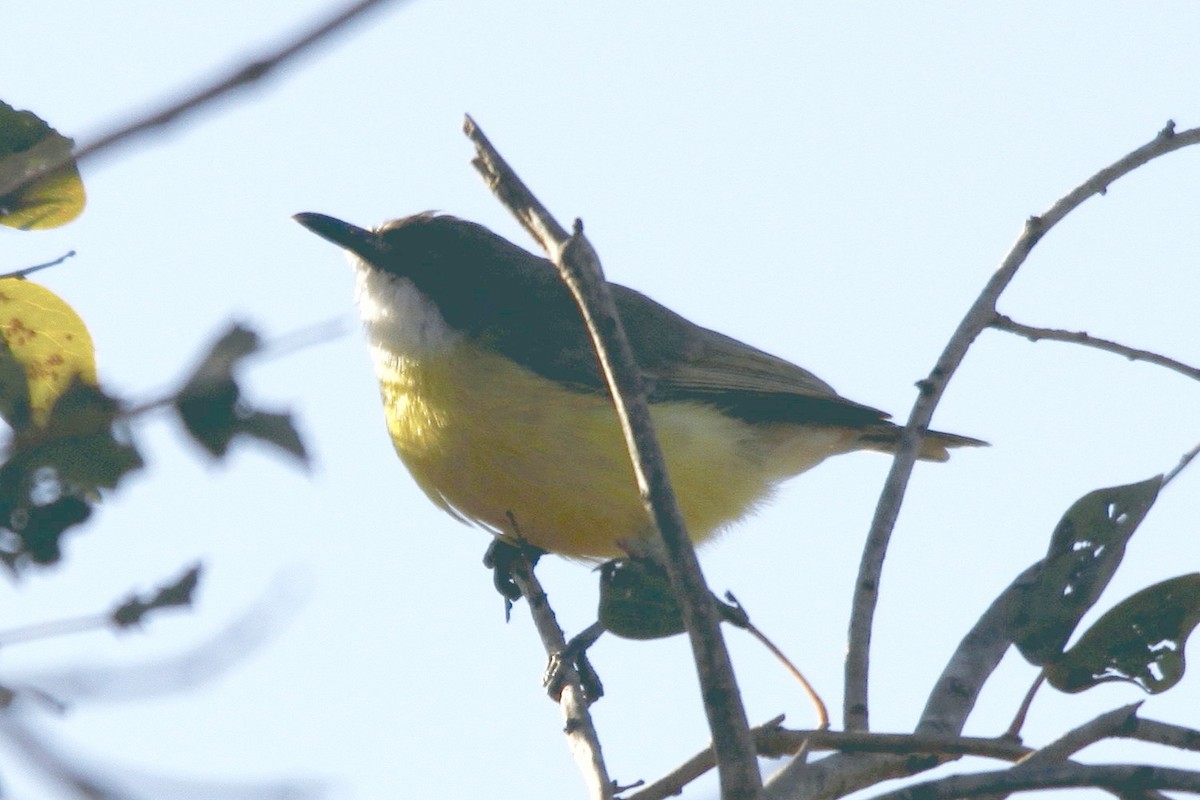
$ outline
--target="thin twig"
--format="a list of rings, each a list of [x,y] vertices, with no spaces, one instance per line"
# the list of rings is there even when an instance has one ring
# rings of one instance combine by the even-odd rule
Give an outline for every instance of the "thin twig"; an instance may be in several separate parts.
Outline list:
[[[1040,216],[1028,219],[1020,236],[960,323],[927,378],[919,383],[920,394],[911,411],[874,515],[855,585],[845,671],[844,727],[849,730],[863,730],[869,727],[868,687],[870,640],[885,555],[915,461],[922,433],[927,429],[947,383],[962,361],[972,342],[995,318],[997,301],[1039,240],[1070,212],[1094,195],[1103,194],[1112,183],[1150,160],[1200,141],[1200,128],[1177,133],[1171,121],[1152,141],[1098,172],[1055,203]]]
[[[295,329],[269,340],[264,341],[261,348],[247,356],[247,360],[273,360],[289,356],[295,352],[308,349],[316,345],[334,341],[348,334],[349,328],[345,317],[338,316]]]
[[[76,255],[75,250],[71,250],[58,258],[48,262],[24,268],[13,272],[0,275],[0,279],[9,278],[14,278],[23,279],[30,275],[39,271],[59,265]]]
[[[258,348],[244,356],[243,362],[267,362],[287,357],[295,352],[332,341],[348,333],[346,323],[340,316],[288,331],[271,339],[262,341]],[[171,407],[186,389],[186,381],[174,390],[164,391],[154,398],[133,403],[122,409],[118,416],[123,419],[132,419],[160,409]]]
[[[198,90],[166,106],[118,127],[69,153],[45,162],[37,169],[21,175],[0,187],[0,198],[22,190],[67,164],[88,159],[152,130],[168,125],[188,113],[235,89],[257,82],[283,64],[342,28],[374,7],[384,4],[389,0],[357,0],[278,49],[243,63],[231,72],[206,83]]]
[[[758,628],[746,618],[743,628],[779,660],[787,671],[800,683],[803,690],[814,707],[817,718],[817,730],[828,730],[830,723],[827,707],[820,695],[796,665]]]
[[[32,624],[15,628],[0,632],[0,648],[22,643],[78,633],[98,630],[108,627],[111,623],[111,614],[102,613]]]
[[[1179,475],[1200,453],[1200,442],[1197,445],[1183,455],[1175,467],[1165,474],[1160,485],[1164,487]]]
[[[719,768],[722,797],[726,800],[754,798],[761,786],[751,733],[719,625],[720,618],[684,525],[667,476],[665,463],[651,424],[640,374],[596,255],[578,223],[570,237],[524,185],[469,116],[463,130],[477,148],[474,165],[496,195],[549,254],[575,298],[591,336],[620,421],[650,525],[660,533],[663,561],[690,637]]]
[[[1019,763],[1024,767],[1030,768],[1050,765],[1066,761],[1069,757],[1102,739],[1118,736],[1124,731],[1133,731],[1136,725],[1136,714],[1142,703],[1137,702],[1104,713],[1090,721],[1069,731],[1051,743],[1032,752]]]
[[[1015,715],[1006,732],[1009,737],[1018,738],[1027,718],[1028,713],[1036,696],[1046,677],[1045,671],[1041,669],[1021,702]]]
[[[1200,369],[1154,352],[1131,347],[1117,342],[1093,336],[1086,332],[1036,327],[1020,323],[1003,314],[996,314],[991,322],[990,327],[1019,335],[1033,342],[1047,340],[1078,344],[1116,354],[1132,361],[1143,361],[1173,370],[1195,380],[1200,380]]]
[[[77,633],[93,631],[109,627],[120,629],[140,624],[149,612],[169,607],[190,606],[200,573],[200,567],[197,563],[171,582],[162,584],[156,592],[141,597],[135,593],[123,599],[106,612],[32,624],[0,631],[0,647]]]
[[[1094,765],[1072,763],[1029,770],[1018,766],[1011,769],[953,776],[937,780],[914,784],[903,789],[875,796],[872,800],[947,800],[1002,792],[1007,793],[1040,789],[1097,787],[1127,793],[1158,789],[1200,793],[1200,772],[1138,764]]]
[[[564,719],[564,730],[572,753],[587,785],[589,798],[596,800],[612,800],[613,786],[603,759],[599,738],[588,708],[588,702],[578,672],[572,663],[564,660],[559,663],[556,678],[560,683],[559,705]],[[546,596],[528,560],[522,554],[514,560],[512,578],[527,601],[534,623],[548,656],[553,658],[565,650],[567,643]]]

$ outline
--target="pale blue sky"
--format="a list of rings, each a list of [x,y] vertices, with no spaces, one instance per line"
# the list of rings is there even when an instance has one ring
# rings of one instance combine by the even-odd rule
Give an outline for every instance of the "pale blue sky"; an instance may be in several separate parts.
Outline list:
[[[322,778],[352,798],[516,796],[537,800],[575,796],[582,789],[539,681],[544,657],[522,606],[509,626],[479,560],[488,539],[433,509],[392,455],[352,308],[350,272],[337,252],[289,220],[296,211],[323,211],[363,225],[431,208],[477,220],[532,248],[473,172],[459,122],[468,111],[562,222],[581,216],[611,278],[632,285],[694,319],[808,367],[848,397],[904,415],[947,336],[1031,215],[1174,120],[1183,128],[1200,124],[1199,8],[1192,3],[804,4],[461,2],[396,4],[279,75],[172,129],[84,168],[90,206],[75,224],[46,234],[1,233],[7,270],[78,250],[78,257],[43,278],[84,316],[95,338],[104,385],[140,399],[172,385],[228,320],[244,319],[272,338],[336,317],[346,321],[344,337],[246,370],[247,384],[261,406],[290,406],[317,460],[309,475],[250,445],[215,467],[160,418],[138,429],[151,470],[127,483],[69,545],[64,567],[1,590],[9,624],[92,611],[199,558],[209,567],[196,613],[163,616],[129,636],[99,634],[7,651],[0,682],[62,665],[139,664],[185,650],[238,616],[284,574],[276,606],[298,605],[277,637],[220,678],[188,692],[134,703],[82,703],[50,728],[105,764],[220,779]],[[985,333],[949,390],[934,424],[994,443],[917,472],[887,564],[874,647],[873,724],[880,731],[907,730],[957,639],[1012,577],[1039,557],[1061,512],[1083,492],[1164,472],[1200,438],[1194,382],[1098,352]],[[299,30],[333,4],[109,0],[101,5],[45,0],[6,16],[0,32],[0,100],[33,111],[83,141]],[[1000,307],[1024,322],[1083,330],[1200,363],[1196,318],[1200,151],[1183,151],[1140,171],[1082,209],[1040,244]],[[861,544],[888,461],[870,454],[842,457],[787,485],[774,503],[701,554],[711,585],[731,589],[839,711],[847,607]],[[684,640],[600,643],[593,656],[610,695],[594,709],[612,772],[623,783],[659,777],[708,740]],[[1162,495],[1102,604],[1200,565],[1194,541],[1200,477],[1190,472]],[[800,691],[760,648],[736,631],[727,635],[754,723],[784,712],[795,727],[813,721]],[[1143,697],[1135,687],[1108,686],[1082,697],[1040,696],[1025,730],[1035,745],[1107,708]],[[563,623],[578,630],[593,611],[595,578],[582,566],[548,559],[542,573]],[[1035,671],[1012,655],[986,690],[969,733],[1000,733]],[[1196,723],[1200,680],[1191,674],[1180,688],[1145,705],[1147,716]],[[1157,756],[1126,747],[1118,761]]]

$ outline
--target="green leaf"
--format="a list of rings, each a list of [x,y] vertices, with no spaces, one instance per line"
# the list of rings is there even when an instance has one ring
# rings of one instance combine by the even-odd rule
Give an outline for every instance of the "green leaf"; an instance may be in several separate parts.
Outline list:
[[[43,435],[39,437],[33,456],[40,464],[53,467],[61,480],[68,484],[71,491],[93,497],[100,488],[114,489],[123,476],[145,465],[136,449],[126,438],[118,418],[121,405],[100,389],[77,379],[62,395],[51,410]]]
[[[125,628],[140,624],[147,614],[158,609],[177,607],[191,607],[202,569],[199,563],[188,569],[172,583],[161,586],[151,595],[143,597],[136,595],[131,596],[112,611],[109,616],[115,626]]]
[[[90,517],[92,510],[91,505],[81,498],[72,496],[63,496],[51,503],[29,507],[24,523],[17,532],[21,541],[20,554],[36,564],[49,565],[61,560],[61,538],[68,528],[82,523]],[[5,558],[13,568],[19,565],[19,559]]]
[[[175,401],[175,407],[185,427],[197,442],[215,457],[223,457],[236,433],[239,423],[236,406],[240,397],[240,390],[232,376],[233,367],[241,359],[257,350],[260,345],[258,336],[252,331],[235,325],[218,339],[179,393]]]
[[[1079,692],[1108,681],[1126,681],[1136,683],[1149,693],[1156,694],[1171,688],[1182,678],[1185,670],[1185,650],[1187,638],[1200,622],[1200,573],[1194,573],[1167,580],[1136,593],[1107,612],[1081,637],[1077,644],[1045,668],[1047,678],[1052,685],[1064,692]]]
[[[240,419],[239,432],[255,438],[273,444],[303,462],[308,458],[306,450],[289,414],[283,413],[272,413],[254,410]]]
[[[680,633],[685,630],[679,606],[671,590],[668,577],[663,569],[654,563],[642,560],[624,559],[606,562],[601,568],[600,595],[598,618],[603,627],[619,636],[641,640],[663,638]]]
[[[63,136],[30,111],[19,111],[0,101],[0,225],[26,230],[54,228],[68,223],[80,214],[86,202],[84,188],[74,160],[70,160],[24,188],[18,188],[26,178],[48,165],[69,157],[73,148],[73,140]]]
[[[0,558],[15,570],[28,561],[41,564],[55,563],[61,556],[61,536],[70,528],[88,519],[100,488],[114,488],[123,475],[142,466],[142,459],[132,444],[117,436],[119,404],[100,390],[76,377],[54,404],[45,425],[20,430],[14,438],[10,458],[0,466],[0,527],[16,535],[3,543]]]
[[[1096,490],[1079,499],[1068,510],[1054,531],[1049,549],[1036,579],[1025,587],[1018,601],[1012,622],[1013,639],[1023,656],[1035,665],[1044,665],[1058,657],[1084,614],[1096,602],[1121,562],[1127,542],[1154,503],[1163,478],[1157,476],[1139,483]]]
[[[224,457],[234,437],[244,435],[271,443],[303,462],[307,462],[307,453],[289,415],[259,411],[242,402],[240,389],[232,374],[239,361],[259,349],[260,343],[257,334],[236,324],[218,340],[177,395],[174,405],[185,427],[196,441],[215,457]]]

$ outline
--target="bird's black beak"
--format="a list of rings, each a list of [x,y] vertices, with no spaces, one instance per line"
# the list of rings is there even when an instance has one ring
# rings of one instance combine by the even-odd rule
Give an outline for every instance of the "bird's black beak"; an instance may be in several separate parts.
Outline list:
[[[332,217],[317,213],[305,212],[294,215],[293,219],[317,235],[349,251],[371,263],[377,263],[386,249],[379,235],[373,232]]]

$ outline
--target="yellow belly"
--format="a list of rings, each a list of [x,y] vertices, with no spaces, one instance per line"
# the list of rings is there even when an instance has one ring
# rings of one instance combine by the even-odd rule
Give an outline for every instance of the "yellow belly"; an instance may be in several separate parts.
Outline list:
[[[649,527],[614,411],[608,397],[571,391],[470,343],[459,343],[440,355],[419,361],[375,352],[388,428],[398,453],[424,491],[449,513],[507,535],[516,533],[539,548],[573,557],[612,557],[622,554],[617,542],[643,535]],[[652,416],[682,512],[692,538],[699,543],[761,502],[779,481],[811,467],[829,455],[849,450],[850,434],[831,428],[751,425],[698,403],[669,403],[652,406]]]

